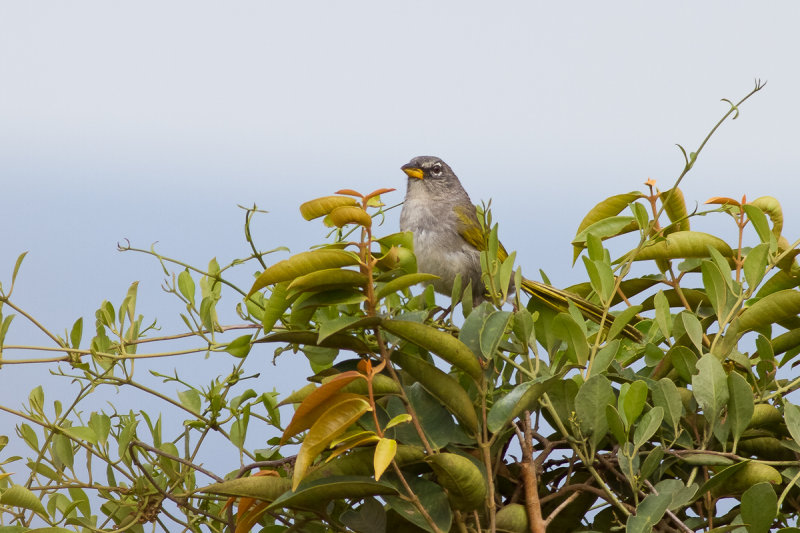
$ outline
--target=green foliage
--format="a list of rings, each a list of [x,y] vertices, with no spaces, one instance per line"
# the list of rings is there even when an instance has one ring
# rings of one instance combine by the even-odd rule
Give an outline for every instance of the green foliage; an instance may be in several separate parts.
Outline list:
[[[646,191],[614,194],[595,205],[579,225],[574,239],[575,261],[583,255],[587,282],[568,289],[616,318],[607,330],[585,320],[575,303],[561,310],[520,300],[521,275],[512,252],[498,261],[498,228],[487,209],[482,211],[485,235],[484,274],[489,300],[474,307],[472,295],[484,288],[455,284],[446,310],[436,305],[429,274],[417,272],[410,234],[373,235],[383,217],[382,190],[366,195],[347,190],[303,203],[300,214],[331,229],[326,244],[277,261],[259,249],[249,230],[255,208],[246,210],[245,236],[252,254],[221,266],[214,258],[202,269],[145,249],[123,248],[155,256],[169,276],[164,289],[180,301],[186,331],[164,334],[137,312],[138,287],[134,283],[117,305],[107,300],[98,307],[93,328],[80,317],[57,336],[18,306],[12,292],[24,255],[14,264],[9,288],[0,293],[0,364],[58,364],[53,373],[77,385],[74,396],[34,386],[23,407],[0,406],[17,420],[15,433],[0,437],[0,509],[1,531],[183,530],[188,531],[461,531],[749,531],[792,530],[800,505],[800,409],[786,398],[800,387],[800,379],[784,379],[800,352],[798,244],[784,239],[782,207],[775,198],[711,198],[708,209],[690,211],[678,187],[705,144],[687,155],[682,175],[663,193],[649,180]],[[247,361],[260,361],[271,350],[279,367],[283,353],[301,354],[308,360],[310,382],[279,402],[277,393],[258,390],[248,382]],[[150,357],[185,357],[194,352],[228,359],[232,368],[228,376],[200,377],[200,367],[181,365],[171,376],[150,371],[165,386],[155,389],[140,378]],[[39,359],[12,359],[20,348],[7,342],[13,316],[29,318],[55,346],[23,348],[47,353]],[[125,411],[94,401],[102,388],[156,398],[180,425],[145,410]],[[729,219],[740,237],[734,245],[697,228],[705,215]],[[240,324],[221,324],[216,310],[233,298]],[[11,440],[28,450],[25,458],[5,455]],[[215,472],[221,463],[236,465],[231,472]],[[214,436],[221,436],[224,445],[210,448]]]

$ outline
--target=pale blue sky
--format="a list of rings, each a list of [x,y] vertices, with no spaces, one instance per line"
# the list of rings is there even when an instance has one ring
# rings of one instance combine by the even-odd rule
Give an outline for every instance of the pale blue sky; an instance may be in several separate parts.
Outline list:
[[[785,234],[796,238],[800,225],[791,207],[800,194],[798,138],[800,71],[797,67],[799,4],[795,2],[393,2],[139,1],[0,2],[0,171],[2,175],[0,277],[7,286],[17,253],[29,250],[16,290],[16,301],[59,333],[81,315],[90,323],[101,299],[121,300],[131,280],[140,280],[140,308],[173,327],[181,307],[160,292],[161,272],[154,260],[115,252],[116,242],[126,238],[143,248],[158,240],[160,252],[203,265],[215,254],[222,262],[245,253],[238,204],[256,204],[272,213],[258,219],[253,231],[265,249],[290,243],[297,252],[323,237],[321,225],[303,222],[296,209],[301,202],[346,186],[365,191],[388,186],[401,190],[384,200],[400,202],[406,179],[398,167],[417,154],[439,155],[451,164],[476,202],[492,198],[504,241],[531,275],[543,267],[559,286],[583,279],[580,272],[570,270],[570,239],[586,210],[607,195],[637,189],[650,176],[667,188],[683,166],[675,142],[693,150],[725,109],[719,98],[737,99],[748,92],[757,76],[770,83],[746,105],[740,119],[723,127],[684,184],[688,200],[701,202],[713,195],[778,196],[786,211]],[[10,390],[26,394],[37,382],[10,377],[45,375],[44,366],[27,373],[7,366],[0,371],[2,402]],[[37,342],[18,318],[7,341]],[[263,388],[297,384],[274,374],[263,377]],[[396,215],[388,219],[386,233],[396,229]]]

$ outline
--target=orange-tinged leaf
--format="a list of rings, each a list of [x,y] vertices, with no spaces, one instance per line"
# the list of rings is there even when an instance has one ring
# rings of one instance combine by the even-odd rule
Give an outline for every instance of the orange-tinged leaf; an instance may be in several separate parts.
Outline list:
[[[354,190],[350,189],[342,189],[335,192],[338,194],[353,196],[361,198],[363,198],[362,194]]]
[[[357,205],[356,200],[350,197],[344,196],[326,196],[303,203],[300,207],[301,215],[307,220],[311,220],[328,214],[336,208],[344,206],[353,206]]]
[[[294,279],[316,271],[358,264],[358,257],[353,253],[341,250],[329,249],[320,249],[301,253],[272,265],[259,275],[248,293],[248,297],[265,286]]]
[[[740,202],[732,198],[726,197],[713,197],[708,200],[704,203],[709,204],[724,205],[728,205],[741,206]]]
[[[395,456],[397,449],[397,442],[393,439],[385,438],[381,438],[379,442],[377,443],[374,456],[374,462],[375,480],[378,481],[386,469],[391,463]]]
[[[270,502],[262,502],[248,512],[243,516],[240,514],[237,518],[235,533],[245,533],[250,532],[257,523],[263,514],[266,512],[267,508],[270,504]]]
[[[304,440],[296,459],[292,482],[292,491],[296,489],[312,462],[328,445],[334,439],[341,434],[367,411],[371,409],[368,401],[361,397],[349,397],[340,399],[342,395],[334,401],[329,403],[326,411],[314,422]]]
[[[339,207],[330,212],[327,219],[333,224],[340,228],[348,224],[356,224],[366,227],[370,227],[372,224],[372,219],[369,214],[360,207],[356,206],[346,206],[342,207]]]
[[[355,371],[348,371],[340,374],[331,379],[308,395],[298,407],[291,421],[285,430],[281,439],[282,444],[288,439],[297,434],[311,427],[316,420],[314,413],[321,414],[316,408],[323,406],[331,401],[335,395],[343,396],[347,393],[339,393],[340,389],[356,379],[364,379],[363,375]],[[348,394],[348,397],[359,397],[356,395]]]

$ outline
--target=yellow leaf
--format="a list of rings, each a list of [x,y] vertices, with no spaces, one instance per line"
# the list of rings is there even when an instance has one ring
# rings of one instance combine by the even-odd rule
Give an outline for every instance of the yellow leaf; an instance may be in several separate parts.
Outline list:
[[[294,279],[316,271],[358,264],[358,258],[355,254],[341,250],[329,249],[320,249],[306,252],[302,252],[271,266],[259,275],[248,293],[248,297],[265,286]]]
[[[391,463],[395,456],[397,448],[397,442],[393,439],[381,438],[376,446],[373,463],[375,472],[375,479],[378,481],[386,469]]]
[[[369,403],[362,397],[341,397],[346,395],[340,395],[336,401],[327,404],[327,410],[314,422],[304,440],[300,450],[297,455],[292,482],[292,489],[294,492],[315,458],[326,448],[331,441],[341,434],[362,415],[370,409]]]
[[[356,224],[366,227],[370,227],[372,224],[372,219],[369,214],[364,211],[361,207],[353,206],[345,206],[334,209],[328,216],[329,221],[340,228],[348,224]]]
[[[343,196],[326,196],[303,203],[300,207],[301,215],[307,220],[311,220],[328,214],[338,207],[347,206],[356,206],[357,202],[354,198]]]

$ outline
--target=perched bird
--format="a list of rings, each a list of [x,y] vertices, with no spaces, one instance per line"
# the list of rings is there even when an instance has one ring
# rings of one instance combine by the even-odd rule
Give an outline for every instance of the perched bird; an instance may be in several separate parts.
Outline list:
[[[460,273],[465,287],[471,281],[476,302],[484,300],[484,285],[481,278],[480,252],[486,249],[486,238],[477,217],[476,209],[454,172],[443,160],[433,156],[418,156],[400,168],[408,175],[407,190],[400,218],[400,229],[413,232],[414,248],[419,271],[436,275],[440,278],[432,282],[436,291],[449,296],[452,291],[456,275]],[[558,289],[547,284],[522,278],[522,290],[557,311],[565,311],[568,307],[568,302],[572,301],[585,317],[598,323],[602,320],[603,309],[580,296]],[[641,333],[628,323],[623,331],[624,335],[635,340],[641,340]],[[505,260],[508,252],[500,245],[497,259]],[[613,316],[607,315],[604,325],[609,326],[613,321]]]

